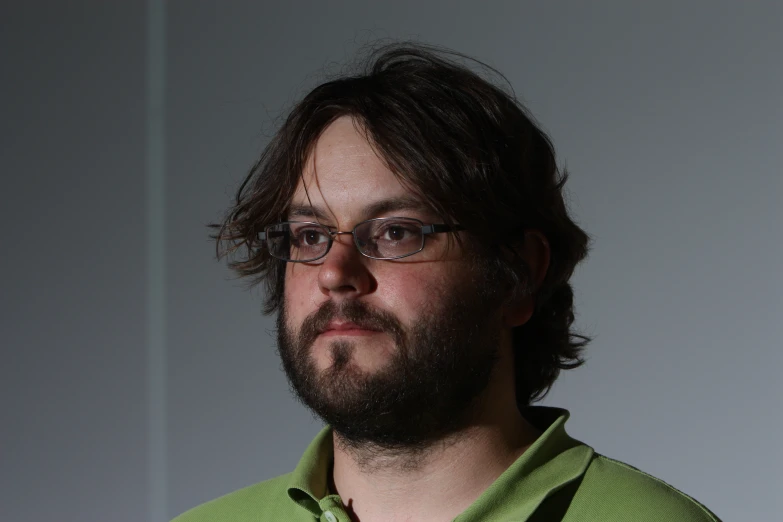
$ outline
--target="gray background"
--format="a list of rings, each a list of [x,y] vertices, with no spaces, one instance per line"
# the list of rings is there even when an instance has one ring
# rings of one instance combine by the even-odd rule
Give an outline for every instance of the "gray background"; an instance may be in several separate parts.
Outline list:
[[[568,186],[574,215],[595,238],[592,255],[574,276],[579,327],[594,337],[586,367],[563,375],[544,403],[571,409],[570,432],[603,453],[643,469],[694,496],[726,520],[775,521],[782,510],[781,315],[783,250],[781,246],[782,14],[780,2],[386,2],[169,2],[165,14],[165,140],[153,140],[165,156],[165,214],[153,224],[165,234],[165,252],[156,252],[147,229],[148,119],[148,8],[144,2],[14,2],[0,6],[0,151],[3,236],[0,329],[0,521],[137,521],[167,518],[226,492],[291,470],[320,424],[289,397],[258,291],[247,292],[214,257],[204,224],[219,217],[286,108],[318,80],[320,68],[350,59],[358,46],[379,37],[414,38],[450,47],[484,60],[504,72],[552,137],[572,176]],[[150,359],[149,295],[166,298],[159,320],[165,323],[165,368]],[[163,288],[150,284],[148,261],[165,263]],[[149,369],[166,371],[163,389],[150,388]]]

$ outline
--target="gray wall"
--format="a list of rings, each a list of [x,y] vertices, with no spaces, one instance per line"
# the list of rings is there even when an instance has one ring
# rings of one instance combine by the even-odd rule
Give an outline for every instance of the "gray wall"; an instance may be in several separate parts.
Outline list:
[[[204,223],[218,219],[285,108],[317,80],[320,67],[350,58],[358,46],[377,37],[413,37],[461,50],[500,68],[549,132],[572,175],[569,185],[573,212],[595,239],[592,255],[574,276],[579,326],[594,337],[587,366],[562,376],[545,403],[571,409],[570,432],[602,452],[656,475],[708,505],[725,520],[772,521],[781,513],[781,354],[783,281],[781,143],[783,129],[781,7],[779,2],[472,2],[343,2],[339,8],[322,3],[169,1],[165,14],[165,140],[151,140],[165,151],[165,211],[153,225],[165,234],[165,253],[155,251],[145,224],[151,208],[147,192],[147,24],[151,14],[144,2],[16,2],[0,6],[1,221],[5,227],[1,262],[0,465],[0,521],[158,521],[236,488],[289,471],[319,426],[288,394],[258,291],[246,292],[214,258]],[[149,261],[165,264],[163,288],[150,283]],[[149,343],[165,350],[165,368],[148,357]],[[150,314],[151,295],[166,298],[163,312]],[[148,376],[154,369],[166,371],[162,390]],[[154,337],[147,326],[158,319],[166,327]],[[154,416],[166,415],[165,434]]]

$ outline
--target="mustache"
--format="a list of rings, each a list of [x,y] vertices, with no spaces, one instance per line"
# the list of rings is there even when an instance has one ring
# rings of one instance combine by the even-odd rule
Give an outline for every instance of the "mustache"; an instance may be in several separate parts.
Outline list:
[[[399,320],[391,313],[373,308],[361,302],[355,301],[344,301],[338,305],[332,301],[327,301],[303,321],[298,336],[298,345],[302,347],[310,346],[332,320],[338,319],[353,323],[362,328],[380,331],[390,334],[399,347],[405,343],[405,331]]]

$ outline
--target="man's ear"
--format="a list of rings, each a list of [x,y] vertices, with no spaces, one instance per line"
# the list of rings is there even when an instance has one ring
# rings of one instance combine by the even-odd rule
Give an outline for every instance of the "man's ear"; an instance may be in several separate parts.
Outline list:
[[[504,325],[511,328],[522,325],[528,322],[534,311],[537,292],[548,271],[550,259],[550,247],[546,236],[540,231],[536,229],[525,230],[524,243],[515,249],[516,254],[524,260],[529,269],[529,279],[523,282],[526,286],[525,292],[515,292],[514,296],[504,305],[503,319]]]

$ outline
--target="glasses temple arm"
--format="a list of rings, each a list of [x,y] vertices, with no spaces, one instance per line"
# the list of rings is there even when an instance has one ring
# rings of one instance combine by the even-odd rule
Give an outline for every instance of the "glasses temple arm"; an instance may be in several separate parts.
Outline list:
[[[289,234],[286,232],[273,231],[271,232],[267,235],[267,233],[262,231],[257,233],[257,237],[258,239],[263,241],[267,239],[268,238],[283,237]]]
[[[457,225],[452,226],[444,224],[432,224],[428,225],[422,226],[422,234],[426,235],[445,232],[463,230],[464,227]]]

